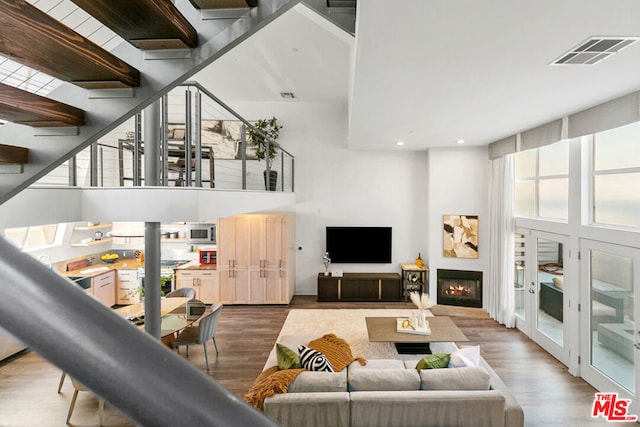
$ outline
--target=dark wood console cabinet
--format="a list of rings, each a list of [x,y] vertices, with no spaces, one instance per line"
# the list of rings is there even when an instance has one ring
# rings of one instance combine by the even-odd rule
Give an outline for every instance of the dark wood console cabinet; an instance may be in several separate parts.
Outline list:
[[[341,277],[325,276],[323,272],[318,275],[317,292],[317,298],[319,302],[338,301],[401,301],[402,297],[402,293],[401,276],[396,273],[346,273]]]

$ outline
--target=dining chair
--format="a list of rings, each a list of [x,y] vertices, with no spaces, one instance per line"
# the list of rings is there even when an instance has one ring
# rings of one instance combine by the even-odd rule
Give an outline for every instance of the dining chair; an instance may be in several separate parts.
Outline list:
[[[74,388],[74,393],[72,397],[66,421],[66,424],[69,424],[71,419],[77,398],[79,391],[89,391],[89,389],[84,386],[80,383],[75,380],[74,378],[70,377],[72,383]],[[103,424],[104,401],[98,397],[99,426]]]
[[[194,288],[187,287],[185,288],[180,288],[170,292],[165,296],[166,298],[177,297],[186,297],[191,299],[195,299],[196,297],[196,292]]]
[[[211,312],[201,319],[198,325],[194,326],[190,326],[182,330],[171,344],[171,347],[179,351],[179,347],[183,345],[187,347],[186,355],[188,358],[188,353],[189,345],[194,344],[203,344],[207,371],[209,371],[208,357],[206,343],[210,340],[212,340],[217,354],[218,354],[217,344],[215,338],[215,333],[220,316],[222,307],[222,304],[212,304]]]
[[[59,381],[58,390],[57,388],[57,393],[60,394],[62,388],[64,383],[64,381],[66,377],[66,372],[63,371],[61,375],[61,377]]]

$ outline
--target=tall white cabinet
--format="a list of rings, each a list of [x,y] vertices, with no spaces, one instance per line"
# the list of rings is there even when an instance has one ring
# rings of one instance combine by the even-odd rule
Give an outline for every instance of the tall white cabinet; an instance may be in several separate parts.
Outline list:
[[[288,304],[293,296],[295,288],[295,217],[291,214],[256,214],[237,216],[219,219],[217,229],[218,233],[217,248],[220,301],[228,304]]]

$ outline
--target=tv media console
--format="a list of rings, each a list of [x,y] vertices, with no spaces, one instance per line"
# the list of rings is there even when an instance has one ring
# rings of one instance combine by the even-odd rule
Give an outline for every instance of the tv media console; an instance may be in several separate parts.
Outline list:
[[[344,273],[343,276],[336,277],[332,276],[325,276],[324,273],[319,273],[317,283],[317,299],[319,302],[340,301],[402,301],[402,291],[401,276],[397,273]]]

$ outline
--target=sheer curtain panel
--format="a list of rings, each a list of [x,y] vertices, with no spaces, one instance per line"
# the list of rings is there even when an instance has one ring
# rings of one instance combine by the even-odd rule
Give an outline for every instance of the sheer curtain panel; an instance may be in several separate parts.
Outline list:
[[[491,258],[488,271],[489,279],[488,284],[485,288],[487,295],[488,312],[491,317],[510,328],[515,326],[514,291],[514,228],[513,209],[514,187],[514,154],[509,154],[492,160],[489,201],[490,205],[490,232],[489,241]]]

